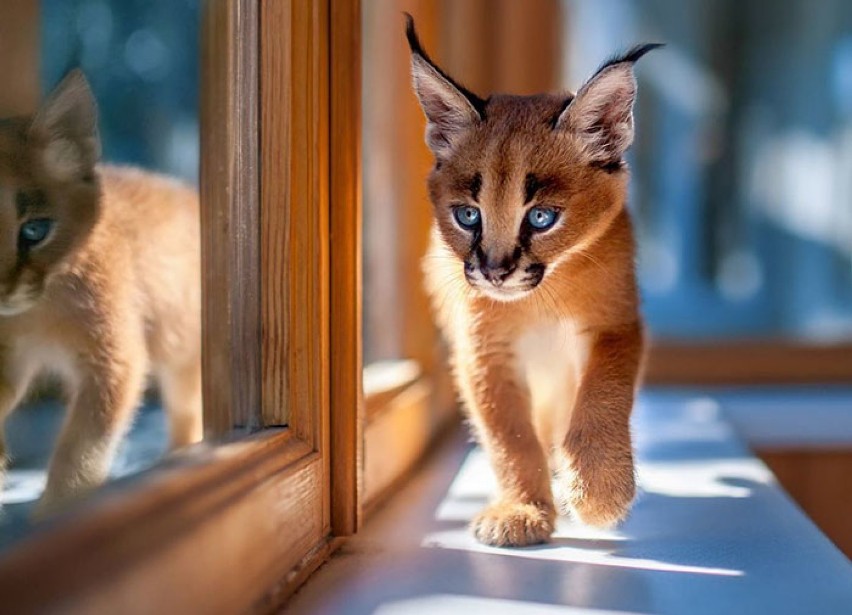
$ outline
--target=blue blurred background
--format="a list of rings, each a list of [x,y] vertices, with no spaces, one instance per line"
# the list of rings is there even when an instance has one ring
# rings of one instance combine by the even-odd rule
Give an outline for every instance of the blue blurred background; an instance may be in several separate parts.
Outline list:
[[[41,79],[43,92],[47,92],[73,67],[80,66],[87,75],[99,104],[101,133],[105,161],[129,163],[179,176],[197,184],[199,154],[198,121],[199,77],[199,26],[200,0],[41,0]]]
[[[757,336],[835,340],[852,336],[852,3],[847,0],[571,0],[563,3],[568,60],[563,66],[564,81],[574,87],[615,49],[643,40],[667,42],[667,47],[644,59],[638,68],[640,91],[637,112],[638,137],[631,156],[634,173],[632,204],[640,240],[639,270],[648,320],[657,337],[706,338]]]
[[[698,344],[754,339],[836,343],[852,339],[852,2],[846,0],[465,0],[371,0],[364,3],[365,352],[368,360],[408,357],[411,352],[398,342],[415,325],[405,322],[396,306],[407,301],[399,292],[413,264],[397,256],[393,231],[411,223],[408,207],[430,208],[422,187],[428,168],[428,154],[408,154],[412,148],[422,148],[422,115],[410,95],[406,47],[399,33],[402,10],[414,12],[426,46],[444,69],[480,95],[503,91],[526,93],[548,89],[576,90],[604,59],[641,41],[665,42],[667,46],[643,58],[637,67],[639,94],[636,110],[637,139],[628,156],[633,172],[631,206],[639,240],[638,268],[646,317],[655,340]]]

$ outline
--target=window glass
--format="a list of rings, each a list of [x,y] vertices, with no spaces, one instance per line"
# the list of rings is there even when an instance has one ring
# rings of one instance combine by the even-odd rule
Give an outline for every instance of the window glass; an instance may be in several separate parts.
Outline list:
[[[123,476],[151,466],[166,452],[200,438],[200,294],[197,187],[198,170],[199,2],[195,0],[43,0],[28,16],[16,15],[31,34],[15,42],[20,57],[38,56],[31,64],[38,73],[29,112],[38,111],[22,141],[3,140],[5,160],[23,158],[22,147],[36,152],[37,163],[21,168],[6,164],[0,182],[3,210],[25,209],[19,232],[3,234],[0,243],[28,241],[28,258],[34,263],[40,258],[38,241],[44,241],[43,262],[49,271],[43,295],[23,315],[0,314],[0,393],[16,399],[11,408],[4,407],[6,452],[10,460],[2,496],[0,545],[14,540],[33,520],[64,510],[109,478]],[[73,160],[66,172],[43,161],[57,151]],[[142,170],[98,166],[93,176],[88,170],[99,143],[103,162]],[[0,110],[8,135],[12,129],[5,108]],[[70,213],[66,202],[79,197],[80,205]],[[48,179],[36,179],[36,166],[43,171]],[[41,372],[54,374],[48,378],[36,378]],[[7,75],[17,67],[2,66]],[[163,412],[164,399],[173,412]]]

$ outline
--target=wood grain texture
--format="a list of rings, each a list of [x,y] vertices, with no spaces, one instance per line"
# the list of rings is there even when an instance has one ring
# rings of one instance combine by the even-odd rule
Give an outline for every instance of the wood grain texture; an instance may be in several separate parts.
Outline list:
[[[644,379],[647,384],[662,385],[794,384],[799,383],[852,383],[852,343],[822,344],[777,340],[742,340],[711,343],[653,341],[650,349]]]
[[[260,422],[260,270],[258,120],[257,0],[229,0],[206,3],[202,30],[201,183],[203,367],[204,422],[206,437],[221,437],[236,428],[257,426]]]
[[[250,611],[269,591],[275,591],[306,554],[325,542],[321,520],[322,462],[318,455],[285,431],[271,429],[255,437],[184,458],[168,467],[141,477],[131,498],[119,487],[112,487],[85,505],[66,522],[47,526],[38,534],[4,555],[0,563],[0,594],[7,612],[126,613],[229,613]]]
[[[261,139],[262,181],[261,245],[263,378],[262,385],[263,424],[269,426],[290,423],[296,433],[319,451],[329,428],[323,420],[329,404],[329,119],[329,31],[328,2],[262,2],[260,41],[261,53]]]
[[[529,94],[558,90],[561,86],[559,80],[562,57],[561,45],[562,33],[561,6],[559,0],[527,0],[520,2],[513,0],[441,0],[444,48],[441,55],[445,58],[443,67],[476,93],[484,97],[494,93]]]
[[[330,163],[330,310],[331,446],[329,451],[331,458],[332,530],[335,536],[345,536],[355,532],[359,524],[359,482],[362,442],[361,424],[363,420],[361,307],[362,303],[361,240],[361,10],[360,0],[332,1],[330,19]]]
[[[0,590],[4,608],[16,612],[223,612],[269,611],[277,607],[340,543],[331,533],[348,534],[357,527],[357,473],[360,366],[358,294],[358,75],[332,75],[330,57],[357,54],[357,32],[345,29],[357,21],[357,3],[337,3],[331,16],[328,0],[310,3],[225,0],[204,5],[203,197],[205,418],[208,436],[230,435],[231,443],[206,443],[130,482],[112,484],[68,516],[47,525],[0,558]],[[234,441],[234,426],[265,426],[260,433]],[[331,380],[330,336],[338,347]],[[330,259],[335,258],[335,291],[331,291]],[[331,297],[337,322],[331,326]],[[340,134],[329,136],[331,122]],[[334,454],[329,444],[334,430]]]
[[[39,80],[40,76],[40,16],[39,3],[34,0],[4,0],[0,15],[0,72],[3,76],[3,86],[0,90],[0,118],[29,114],[35,111],[38,105],[40,94]]]

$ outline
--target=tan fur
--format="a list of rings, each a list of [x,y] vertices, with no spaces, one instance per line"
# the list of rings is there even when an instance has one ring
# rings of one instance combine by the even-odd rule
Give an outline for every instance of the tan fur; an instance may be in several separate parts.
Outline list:
[[[635,242],[625,205],[629,175],[620,157],[632,138],[632,106],[635,89],[631,61],[606,67],[571,100],[571,95],[494,96],[483,102],[467,92],[473,102],[454,115],[445,110],[456,103],[463,89],[433,65],[420,47],[412,26],[408,34],[412,47],[414,84],[429,123],[427,135],[437,161],[428,181],[435,214],[431,245],[424,262],[426,281],[439,325],[449,341],[457,386],[472,423],[496,473],[500,487],[499,498],[472,522],[476,538],[491,545],[520,546],[548,540],[553,530],[556,512],[551,484],[555,473],[555,492],[561,509],[592,525],[608,526],[626,517],[636,489],[629,421],[644,347],[634,268]],[[547,232],[531,233],[527,249],[520,249],[526,213],[538,204],[560,210],[557,224]],[[454,221],[453,206],[478,206],[482,216],[480,238]],[[508,273],[502,284],[491,283],[485,274],[486,264],[503,262]],[[525,204],[529,175],[542,181],[542,188]],[[529,282],[537,265],[547,266],[540,283]],[[469,120],[470,108],[481,108],[480,115]]]
[[[172,447],[183,446],[201,439],[200,336],[200,268],[198,202],[195,191],[173,180],[131,168],[95,165],[98,154],[94,104],[82,74],[73,72],[61,85],[35,117],[0,121],[0,420],[6,420],[39,372],[53,372],[63,380],[68,401],[68,414],[50,463],[46,489],[37,510],[40,515],[50,512],[99,485],[106,477],[117,445],[128,427],[150,373],[157,378],[168,413]],[[45,244],[21,254],[18,235],[21,223],[34,217],[55,219],[55,227]],[[29,194],[25,211],[19,211],[19,193]]]

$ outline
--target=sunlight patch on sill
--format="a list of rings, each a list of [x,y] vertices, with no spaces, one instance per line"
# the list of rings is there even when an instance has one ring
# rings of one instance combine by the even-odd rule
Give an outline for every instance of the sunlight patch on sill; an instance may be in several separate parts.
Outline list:
[[[773,485],[774,479],[770,471],[755,458],[740,458],[708,461],[700,460],[649,461],[641,460],[637,463],[639,484],[639,501],[646,493],[673,497],[696,498],[715,498],[720,497],[745,498],[751,496],[754,485]],[[470,453],[451,485],[446,496],[436,510],[435,519],[439,521],[469,521],[498,491],[496,479],[484,453],[481,449],[474,449]]]
[[[43,491],[46,481],[46,472],[42,470],[15,469],[8,472],[6,479],[6,484],[0,496],[0,504],[4,505],[21,504],[37,500]]]
[[[753,489],[745,484],[754,484],[767,485],[774,481],[772,474],[762,463],[753,459],[708,462],[647,462],[638,464],[640,490],[639,499],[643,492],[675,497],[706,498],[728,497],[735,498],[746,498],[752,494]]]
[[[457,550],[546,561],[558,561],[568,563],[597,565],[628,569],[735,577],[744,576],[744,571],[733,569],[679,564],[651,559],[620,556],[613,553],[625,538],[604,538],[596,539],[574,534],[566,535],[559,531],[553,536],[551,542],[540,546],[510,549],[485,546],[476,541],[466,527],[452,530],[438,531],[426,535],[421,543],[423,548],[436,548]]]
[[[635,611],[608,610],[589,608],[583,608],[516,600],[444,594],[434,594],[427,596],[390,601],[378,607],[373,614],[378,615],[432,615],[438,613],[448,613],[463,612],[472,615],[483,613],[490,615],[525,615],[557,613],[561,615],[641,615]]]
[[[548,544],[520,549],[501,549],[481,545],[475,540],[466,526],[497,491],[496,480],[482,449],[475,449],[470,452],[451,485],[446,496],[435,511],[435,520],[444,524],[455,524],[451,529],[437,529],[427,534],[420,543],[422,547],[457,550],[546,561],[557,561],[642,570],[735,577],[744,575],[743,571],[731,568],[684,564],[664,561],[654,557],[632,557],[625,551],[635,547],[629,532],[630,524],[626,525],[627,532],[592,528],[563,517],[558,518],[556,533]],[[758,460],[746,458],[715,460],[645,461],[639,463],[640,494],[638,499],[641,503],[644,496],[656,495],[691,499],[718,498],[749,498],[755,487],[773,483],[772,475]],[[644,506],[657,506],[649,496]],[[649,508],[643,514],[655,514]]]

